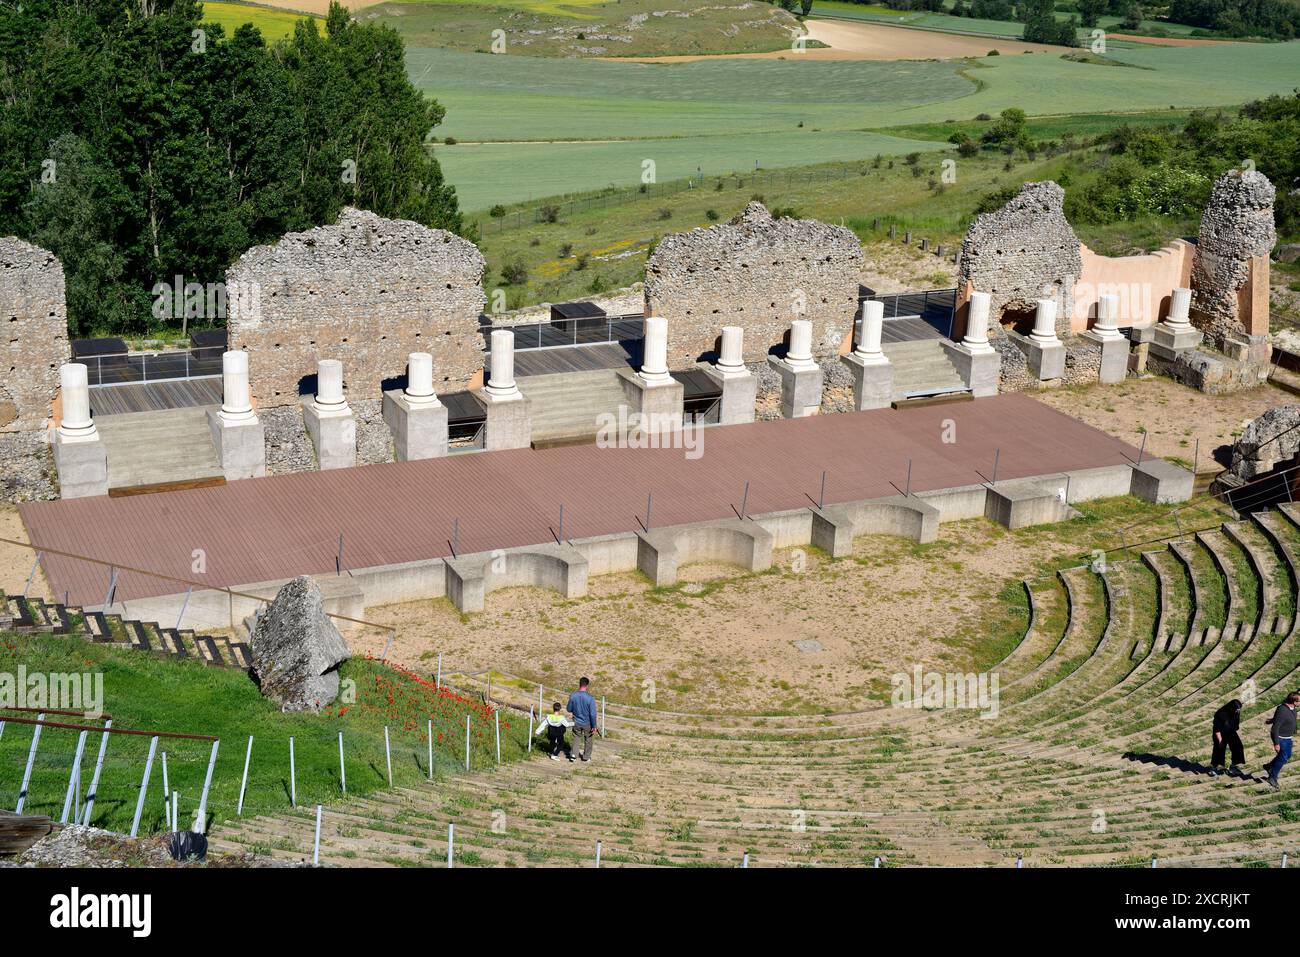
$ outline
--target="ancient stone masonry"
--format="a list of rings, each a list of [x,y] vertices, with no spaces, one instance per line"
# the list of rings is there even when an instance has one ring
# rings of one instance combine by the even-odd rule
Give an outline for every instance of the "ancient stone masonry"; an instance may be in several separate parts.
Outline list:
[[[1300,451],[1300,405],[1288,405],[1277,407],[1250,421],[1232,447],[1231,473],[1243,481],[1249,481],[1278,467],[1288,465]]]
[[[1038,299],[1049,298],[1057,301],[1057,335],[1070,335],[1070,318],[1074,311],[1073,288],[1083,269],[1078,239],[1063,212],[1064,190],[1053,181],[1024,183],[1019,193],[998,211],[978,216],[965,234],[959,258],[958,281],[959,306],[971,289],[989,293],[991,300],[990,339],[1001,335],[1001,322],[1013,314],[1031,318]]]
[[[762,204],[753,202],[726,224],[664,236],[647,262],[644,288],[646,314],[668,319],[669,332],[668,366],[683,369],[712,354],[724,324],[744,327],[744,358],[747,363],[764,361],[773,347],[781,344],[792,319],[801,318],[813,322],[813,354],[818,357],[837,354],[854,323],[862,262],[861,246],[852,231],[813,220],[774,219]]]
[[[1220,177],[1214,185],[1209,202],[1202,217],[1193,268],[1191,320],[1221,349],[1227,337],[1267,333],[1268,297],[1268,256],[1277,238],[1273,218],[1274,187],[1264,175],[1256,171],[1231,170]]]
[[[45,428],[58,390],[60,365],[70,358],[67,324],[63,267],[53,253],[12,237],[0,238],[0,322],[3,326],[3,355],[0,368],[0,432],[20,432]]]
[[[483,352],[477,321],[487,300],[481,286],[486,261],[475,245],[450,233],[407,221],[387,220],[367,211],[345,207],[335,224],[287,235],[276,244],[256,247],[245,253],[227,272],[230,347],[249,350],[252,391],[260,408],[298,404],[301,381],[314,375],[319,358],[341,359],[350,402],[379,398],[385,381],[402,377],[411,351],[432,352],[438,391],[463,390],[482,368]]]

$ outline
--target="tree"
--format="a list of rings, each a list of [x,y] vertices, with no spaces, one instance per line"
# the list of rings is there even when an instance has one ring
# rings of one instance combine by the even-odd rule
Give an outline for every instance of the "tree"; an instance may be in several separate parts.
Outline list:
[[[1092,28],[1098,25],[1100,16],[1105,14],[1109,6],[1109,0],[1077,0],[1076,6],[1080,15],[1081,22],[1084,27]]]
[[[245,24],[228,37],[220,25],[204,22],[196,0],[155,0],[146,4],[26,0],[0,10],[0,234],[16,234],[59,253],[67,272],[70,325],[78,332],[138,330],[149,321],[149,290],[159,281],[221,282],[227,266],[250,246],[335,219],[345,203],[459,232],[464,229],[455,194],[425,142],[445,112],[413,87],[405,72],[403,41],[390,27],[352,22],[343,7],[333,3],[322,34],[315,21],[299,21],[290,39],[269,47],[257,29]],[[42,177],[52,163],[58,175]]]

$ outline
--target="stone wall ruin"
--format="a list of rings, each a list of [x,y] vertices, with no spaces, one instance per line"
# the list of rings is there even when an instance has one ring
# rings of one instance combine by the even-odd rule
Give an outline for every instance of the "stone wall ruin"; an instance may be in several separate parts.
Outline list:
[[[53,253],[13,237],[0,238],[0,321],[3,325],[3,373],[0,377],[0,432],[18,432],[43,428],[50,416],[59,385],[59,366],[70,359],[63,266]]]
[[[1221,349],[1226,338],[1267,334],[1268,326],[1269,254],[1276,240],[1273,212],[1275,189],[1267,177],[1256,171],[1229,170],[1216,181],[1201,221],[1192,278],[1193,298],[1190,318]]]
[[[278,243],[251,248],[227,271],[229,294],[229,348],[249,350],[251,390],[260,409],[297,404],[304,381],[314,376],[319,358],[341,359],[346,384],[351,399],[379,401],[383,389],[404,376],[408,354],[417,350],[433,354],[437,391],[463,390],[483,369],[483,344],[477,323],[487,299],[481,287],[486,260],[475,245],[442,229],[431,229],[414,222],[384,219],[368,211],[345,207],[335,224],[286,235]]]
[[[978,216],[966,232],[959,255],[958,276],[958,315],[954,335],[959,338],[965,331],[964,306],[972,289],[987,293],[991,296],[990,338],[1002,335],[1002,320],[1012,323],[1021,333],[1030,331],[1037,299],[1049,298],[1057,300],[1057,336],[1070,335],[1070,319],[1074,311],[1074,286],[1083,272],[1080,241],[1063,213],[1064,191],[1056,182],[1025,182],[1018,194],[997,211]]]
[[[813,353],[819,356],[836,355],[855,321],[863,259],[860,243],[850,230],[817,221],[774,218],[761,203],[751,201],[742,212],[725,224],[664,236],[646,263],[645,314],[667,318],[669,332],[668,357],[670,369],[689,368],[701,359],[712,358],[723,326],[736,324],[744,328],[744,361],[762,363],[773,348],[782,345],[792,319],[807,319],[813,322]]]

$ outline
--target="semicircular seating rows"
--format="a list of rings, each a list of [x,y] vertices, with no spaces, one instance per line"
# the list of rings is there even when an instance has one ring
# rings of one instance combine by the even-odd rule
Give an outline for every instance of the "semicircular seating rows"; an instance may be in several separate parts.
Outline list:
[[[1300,763],[1278,793],[1266,788],[1260,766],[1271,754],[1263,720],[1285,693],[1300,687],[1300,643],[1296,627],[1300,510],[1286,505],[1101,566],[1080,566],[1025,583],[1030,622],[1019,644],[991,671],[998,679],[997,708],[872,708],[834,715],[750,716],[670,713],[646,707],[609,704],[607,732],[590,766],[534,759],[335,804],[325,814],[320,858],[330,864],[443,864],[447,823],[455,822],[457,858],[463,864],[571,864],[591,861],[597,839],[602,842],[602,865],[737,865],[747,852],[751,866],[904,865],[1113,865],[1239,865],[1276,866],[1283,852],[1300,851]],[[252,846],[284,858],[310,854],[314,817],[305,809],[217,823],[212,834],[215,849]],[[1210,718],[1230,698],[1243,699],[1249,777],[1209,776]]]

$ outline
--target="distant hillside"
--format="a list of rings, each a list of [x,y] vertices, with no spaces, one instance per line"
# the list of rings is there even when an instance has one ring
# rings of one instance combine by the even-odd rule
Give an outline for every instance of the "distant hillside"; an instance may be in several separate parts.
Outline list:
[[[401,33],[408,46],[457,49],[463,51],[545,57],[644,56],[768,52],[788,48],[801,29],[796,16],[765,0],[722,0],[704,5],[688,0],[620,0],[600,3],[592,0],[425,0],[407,3],[380,3],[354,12],[360,22],[386,22]]]

